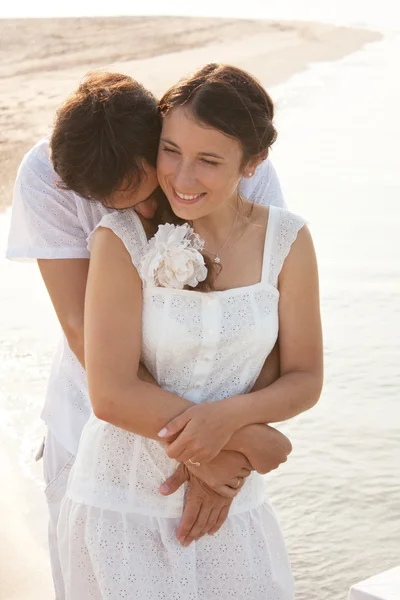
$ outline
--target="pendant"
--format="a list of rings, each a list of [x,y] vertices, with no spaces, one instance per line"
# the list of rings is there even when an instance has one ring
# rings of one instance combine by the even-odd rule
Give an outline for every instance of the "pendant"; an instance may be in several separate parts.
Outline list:
[[[219,256],[216,256],[214,260],[214,263],[219,264],[221,263],[221,260]]]

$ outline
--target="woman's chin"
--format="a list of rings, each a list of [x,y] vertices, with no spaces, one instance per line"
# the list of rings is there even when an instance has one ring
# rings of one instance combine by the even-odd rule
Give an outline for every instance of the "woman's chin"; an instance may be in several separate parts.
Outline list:
[[[170,205],[175,215],[180,218],[186,221],[191,221],[199,218],[203,216],[207,211],[204,210],[204,197],[195,202],[187,202],[178,200],[174,197],[169,199]]]

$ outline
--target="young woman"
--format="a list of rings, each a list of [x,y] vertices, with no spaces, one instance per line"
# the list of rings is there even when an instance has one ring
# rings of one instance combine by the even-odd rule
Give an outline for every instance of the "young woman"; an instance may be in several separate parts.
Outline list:
[[[316,262],[311,238],[303,219],[278,208],[253,205],[237,193],[241,177],[250,178],[275,139],[272,102],[263,88],[250,75],[236,68],[210,64],[169,90],[159,103],[163,121],[158,162],[158,179],[173,212],[161,216],[169,224],[149,228],[133,210],[105,216],[90,240],[92,250],[85,314],[86,366],[94,414],[86,425],[61,511],[59,527],[59,548],[68,599],[209,600],[237,599],[290,600],[294,597],[292,577],[281,531],[266,496],[265,480],[258,472],[253,450],[269,423],[286,420],[311,407],[319,398],[322,382],[322,347]],[[179,462],[189,478],[189,486],[203,485],[215,502],[201,505],[194,529],[183,536],[178,524],[184,505],[184,489],[165,497],[158,489]],[[253,471],[246,470],[215,492],[206,485],[208,469],[229,451],[244,453]],[[263,365],[279,338],[281,377],[266,389],[259,389]],[[140,381],[136,373],[141,359],[161,388]]]

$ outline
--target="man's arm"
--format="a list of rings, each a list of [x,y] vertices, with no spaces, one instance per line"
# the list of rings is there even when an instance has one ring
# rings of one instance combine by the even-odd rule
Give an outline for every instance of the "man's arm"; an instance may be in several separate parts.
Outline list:
[[[274,347],[272,351],[266,360],[260,373],[251,391],[254,392],[266,388],[276,381],[280,376],[280,365],[279,346],[279,342],[277,342]]]
[[[89,259],[65,259],[51,260],[39,259],[38,264],[40,271],[59,321],[68,342],[70,348],[77,358],[82,366],[85,367],[84,356],[84,305],[86,286],[89,267]]]
[[[43,278],[60,322],[71,348],[83,365],[83,320],[84,298],[88,268],[89,253],[87,249],[86,233],[81,222],[74,193],[58,188],[58,179],[51,165],[47,140],[42,140],[26,154],[20,165],[15,183],[11,217],[11,224],[6,257],[15,260],[37,260]]]
[[[86,286],[89,267],[89,259],[65,259],[51,260],[39,259],[38,264],[41,274],[59,321],[71,350],[75,355],[83,368],[85,368],[84,351],[84,307]],[[138,377],[143,381],[157,385],[155,380],[145,367],[140,362],[138,373]]]

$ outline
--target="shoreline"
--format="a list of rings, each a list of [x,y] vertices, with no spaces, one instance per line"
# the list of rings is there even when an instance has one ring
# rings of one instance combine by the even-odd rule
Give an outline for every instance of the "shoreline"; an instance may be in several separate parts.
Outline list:
[[[382,35],[375,31],[308,22],[245,20],[183,17],[111,17],[107,18],[9,19],[0,20],[0,34],[3,44],[0,50],[0,80],[4,89],[0,103],[0,169],[3,176],[0,182],[0,211],[11,204],[13,184],[19,164],[24,154],[41,138],[49,134],[56,109],[89,70],[104,68],[129,74],[149,88],[157,97],[183,75],[208,62],[229,62],[250,71],[268,88],[286,80],[292,75],[307,69],[309,64],[320,61],[334,61],[357,50],[367,43],[381,39]]]

